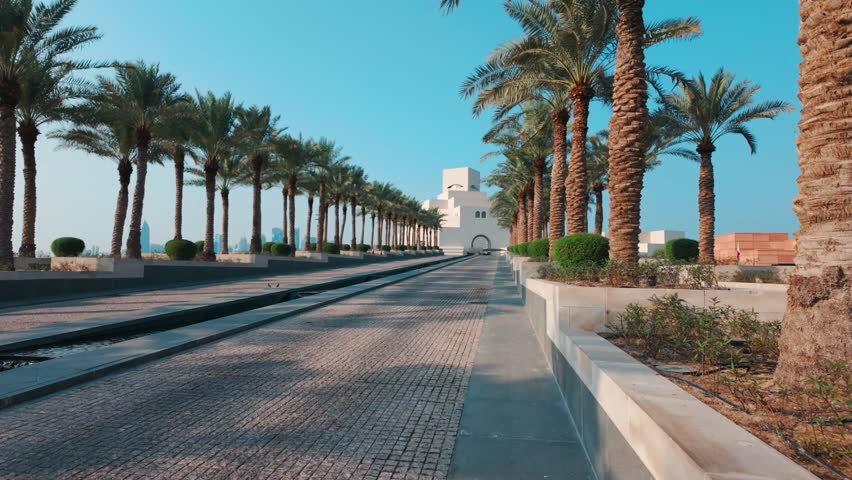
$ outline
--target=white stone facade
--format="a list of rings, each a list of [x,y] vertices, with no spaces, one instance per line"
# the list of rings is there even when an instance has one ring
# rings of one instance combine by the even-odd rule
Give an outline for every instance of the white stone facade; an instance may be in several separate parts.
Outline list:
[[[658,230],[656,231],[651,231],[641,232],[639,238],[639,252],[640,256],[649,256],[659,250],[664,250],[667,242],[674,239],[680,239],[685,237],[685,231],[663,230]]]
[[[498,226],[496,217],[491,214],[491,203],[486,194],[480,191],[480,173],[474,169],[465,167],[442,170],[442,191],[437,197],[423,202],[423,209],[437,208],[444,216],[444,222],[439,234],[439,245],[447,255],[461,255],[465,253],[477,253],[487,249],[505,249],[508,245],[509,235],[507,229]]]

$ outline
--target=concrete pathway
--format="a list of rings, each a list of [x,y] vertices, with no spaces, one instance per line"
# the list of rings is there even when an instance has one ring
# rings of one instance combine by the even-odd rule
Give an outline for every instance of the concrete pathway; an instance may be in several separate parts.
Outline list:
[[[277,291],[309,286],[314,284],[344,279],[352,276],[373,273],[436,261],[442,257],[418,257],[394,261],[332,268],[307,272],[299,272],[223,282],[212,284],[115,294],[22,307],[0,309],[0,347],[31,339],[63,334],[67,332],[84,330],[114,323],[133,321],[149,317],[169,315],[175,312],[195,309],[272,293]]]
[[[542,350],[528,321],[507,264],[500,260],[486,311],[484,324],[466,397],[450,473],[450,479],[593,479],[594,475],[564,400],[543,356]]]
[[[447,479],[466,392],[497,261],[493,258],[480,257],[307,313],[0,411],[0,477],[5,479],[130,478],[175,479],[252,479],[256,478],[359,479]],[[505,448],[494,455],[506,455]]]

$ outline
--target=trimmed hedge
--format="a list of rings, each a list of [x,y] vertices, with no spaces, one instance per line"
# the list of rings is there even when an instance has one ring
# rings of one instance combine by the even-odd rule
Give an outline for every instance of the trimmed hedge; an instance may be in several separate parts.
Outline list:
[[[602,265],[609,259],[609,242],[607,238],[602,236],[590,233],[577,233],[560,238],[555,242],[554,249],[554,259],[560,267],[566,268],[590,264],[592,263]]]
[[[530,257],[547,257],[549,252],[549,239],[545,238],[534,240],[528,243],[527,251]]]
[[[405,245],[398,245],[397,250],[401,251],[405,251],[407,248],[407,246]]]
[[[289,256],[292,252],[291,248],[289,244],[281,243],[273,243],[270,249],[270,254],[277,256]]]
[[[344,251],[349,251],[351,250],[351,246],[348,244],[344,244],[341,246],[341,250]]]
[[[167,242],[164,246],[165,253],[172,260],[190,260],[194,259],[198,252],[198,248],[195,242],[181,239],[174,239]]]
[[[329,243],[324,245],[323,249],[323,253],[330,254],[339,254],[340,250],[336,244],[332,243]]]
[[[695,240],[683,238],[684,239],[674,239],[667,242],[666,241],[665,248],[666,257],[671,260],[694,260],[698,258],[699,254],[699,243]]]
[[[367,252],[370,250],[370,246],[366,244],[358,244],[357,247],[357,251],[362,253]]]
[[[381,248],[382,251],[385,252],[389,252],[391,249],[392,248],[388,245],[382,245]]]
[[[196,246],[197,250],[197,253],[199,253],[203,252],[205,243],[205,241],[201,240],[203,241],[198,241],[194,242]]]
[[[517,244],[518,254],[524,256],[529,256],[528,248],[529,246],[529,242],[525,242]]]
[[[58,257],[78,257],[85,249],[85,244],[83,240],[73,237],[61,237],[56,239],[52,242],[50,247],[53,254]]]
[[[261,253],[266,254],[273,254],[272,251],[273,248],[276,244],[276,242],[264,242],[261,246]]]

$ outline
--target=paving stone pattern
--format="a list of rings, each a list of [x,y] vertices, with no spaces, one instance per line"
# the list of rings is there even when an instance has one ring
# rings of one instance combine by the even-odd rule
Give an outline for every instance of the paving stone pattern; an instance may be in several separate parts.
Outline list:
[[[208,285],[179,287],[48,303],[32,306],[0,308],[0,341],[4,332],[17,332],[86,320],[99,320],[108,324],[116,315],[157,310],[163,307],[177,305],[190,307],[213,301],[226,301],[244,297],[248,294],[257,294],[259,289],[268,289],[269,284],[276,288],[294,288],[369,273],[434,261],[436,257],[422,257],[395,261],[333,268],[308,272],[299,272],[224,282]]]
[[[30,402],[0,411],[0,477],[7,478],[214,479],[218,478],[391,479],[405,478],[446,479],[495,267],[494,259],[478,258],[302,315]]]

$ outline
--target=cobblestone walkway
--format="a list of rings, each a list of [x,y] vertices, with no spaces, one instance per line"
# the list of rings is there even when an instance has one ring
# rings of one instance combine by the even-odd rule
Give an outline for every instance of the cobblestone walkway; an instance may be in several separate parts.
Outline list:
[[[0,412],[0,478],[127,478],[200,479],[303,478],[307,479],[446,478],[495,266],[494,258],[478,258],[305,314]]]

